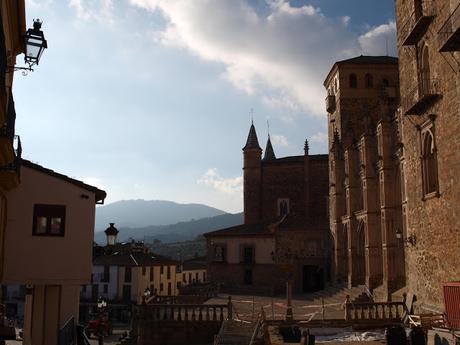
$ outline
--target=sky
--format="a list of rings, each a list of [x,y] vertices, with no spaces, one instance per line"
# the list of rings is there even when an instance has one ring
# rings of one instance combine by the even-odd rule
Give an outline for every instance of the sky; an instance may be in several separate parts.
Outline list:
[[[276,157],[302,154],[305,139],[309,140],[311,154],[327,153],[327,127],[323,81],[335,61],[359,55],[396,55],[396,28],[394,20],[394,0],[34,0],[25,0],[28,28],[35,17],[43,20],[42,28],[49,45],[36,69],[25,77],[16,71],[14,89],[17,116],[16,131],[21,137],[24,158],[106,190],[108,195],[106,203],[129,199],[168,200],[184,203],[202,203],[230,212],[242,212],[242,150],[253,118],[260,144],[264,149],[269,129]],[[18,65],[23,63],[20,55]]]

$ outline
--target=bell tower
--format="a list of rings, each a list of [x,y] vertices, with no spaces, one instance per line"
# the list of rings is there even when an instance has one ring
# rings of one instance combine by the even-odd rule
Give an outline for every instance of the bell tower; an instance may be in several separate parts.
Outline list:
[[[258,223],[261,219],[261,160],[262,150],[259,145],[255,128],[253,124],[251,124],[246,144],[243,149],[244,162],[243,163],[244,195],[244,223],[247,224]]]

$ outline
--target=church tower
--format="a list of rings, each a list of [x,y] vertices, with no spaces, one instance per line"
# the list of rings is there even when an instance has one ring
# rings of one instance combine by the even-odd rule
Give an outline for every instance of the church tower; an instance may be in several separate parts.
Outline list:
[[[244,223],[247,224],[258,223],[261,219],[261,160],[262,150],[259,145],[255,128],[253,124],[251,124],[246,144],[243,149],[244,162],[243,165],[244,193]]]

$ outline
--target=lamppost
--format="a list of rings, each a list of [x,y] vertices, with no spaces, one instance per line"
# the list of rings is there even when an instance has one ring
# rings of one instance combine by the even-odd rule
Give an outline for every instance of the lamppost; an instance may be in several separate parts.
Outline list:
[[[32,67],[35,65],[39,65],[39,62],[44,51],[48,47],[47,42],[41,29],[42,23],[39,19],[33,20],[33,28],[29,28],[26,33],[24,37],[25,52],[24,61],[29,67],[8,66],[10,70],[16,71],[21,70],[24,76],[30,71],[34,71]]]
[[[97,301],[97,306],[99,315],[98,332],[98,343],[99,345],[103,345],[103,340],[105,329],[106,324],[104,321],[105,319],[103,313],[105,310],[107,306],[107,301],[101,296],[100,296]]]
[[[294,256],[291,252],[289,247],[284,256],[288,259],[289,263],[288,264],[280,265],[281,269],[286,273],[286,292],[287,304],[285,320],[288,322],[292,322],[294,318],[293,319],[292,300],[292,289],[293,267],[293,262]],[[280,254],[273,252],[271,252],[272,260],[276,262],[280,260]]]

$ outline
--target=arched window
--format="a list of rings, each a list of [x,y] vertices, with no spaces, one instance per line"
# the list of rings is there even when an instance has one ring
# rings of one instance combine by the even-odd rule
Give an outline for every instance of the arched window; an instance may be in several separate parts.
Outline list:
[[[357,78],[356,74],[350,74],[349,79],[349,84],[350,88],[357,88]]]
[[[373,88],[373,76],[371,74],[367,73],[365,76],[365,82],[366,88]]]
[[[278,214],[279,216],[283,216],[289,214],[289,199],[278,199]]]
[[[420,75],[420,80],[421,78],[419,85],[420,85],[422,89],[422,93],[429,93],[430,85],[430,75],[429,56],[429,52],[428,48],[425,44],[421,51],[421,60],[420,58],[421,63],[419,71]]]
[[[423,187],[424,195],[438,192],[437,173],[436,150],[432,128],[428,128],[422,132],[422,171]]]

